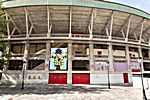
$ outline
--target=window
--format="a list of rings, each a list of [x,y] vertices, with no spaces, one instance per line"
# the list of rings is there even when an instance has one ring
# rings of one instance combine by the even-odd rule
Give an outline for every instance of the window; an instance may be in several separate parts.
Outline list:
[[[43,60],[29,60],[28,66],[28,70],[44,70],[45,66],[45,61]]]
[[[23,62],[23,60],[11,60],[10,59],[9,64],[8,70],[22,70]]]
[[[149,62],[145,62],[143,63],[144,67],[144,71],[150,71],[150,63]]]
[[[73,62],[73,66],[72,70],[76,70],[81,71],[85,70],[85,71],[89,70],[89,61],[87,60],[74,60]]]
[[[24,48],[25,48],[24,44],[12,44],[11,47],[11,52],[17,54],[23,54],[24,52]]]
[[[102,55],[102,52],[100,51],[97,52],[98,55]]]

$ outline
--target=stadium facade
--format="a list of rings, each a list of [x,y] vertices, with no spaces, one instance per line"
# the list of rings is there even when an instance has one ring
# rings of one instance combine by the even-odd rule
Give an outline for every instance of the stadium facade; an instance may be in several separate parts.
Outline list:
[[[8,42],[9,46],[9,51],[11,56],[8,64],[6,64],[2,74],[1,83],[10,83],[17,84],[21,83],[22,79],[22,70],[26,71],[25,72],[25,82],[31,84],[37,83],[58,84],[108,84],[108,76],[111,84],[126,84],[130,85],[134,84],[134,80],[138,80],[141,74],[140,72],[144,73],[145,78],[149,77],[150,65],[150,50],[150,15],[144,11],[125,5],[106,1],[96,0],[15,0],[13,1],[7,1],[3,3],[3,9],[6,15],[6,19],[10,21],[7,25],[7,38],[1,39],[1,42]]]

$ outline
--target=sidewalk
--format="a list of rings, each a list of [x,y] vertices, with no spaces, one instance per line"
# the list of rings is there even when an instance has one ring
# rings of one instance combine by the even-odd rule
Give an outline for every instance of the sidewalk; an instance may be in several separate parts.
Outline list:
[[[26,85],[24,90],[21,90],[21,86],[14,86],[16,87],[10,86],[0,86],[0,100],[142,100],[142,89],[130,87],[118,86],[111,86],[111,89],[107,89],[107,86],[97,85],[46,85],[39,84],[37,85]],[[146,94],[148,98],[149,100],[150,98],[150,91],[147,91],[146,89]]]

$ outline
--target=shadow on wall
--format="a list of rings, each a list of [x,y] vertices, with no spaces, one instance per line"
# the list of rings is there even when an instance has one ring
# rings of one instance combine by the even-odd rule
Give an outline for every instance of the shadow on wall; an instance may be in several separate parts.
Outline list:
[[[3,84],[12,85],[16,85],[20,83],[21,83],[21,77],[22,79],[21,72],[16,74],[9,73],[9,71],[6,72],[5,71],[2,75],[1,82],[0,83]]]

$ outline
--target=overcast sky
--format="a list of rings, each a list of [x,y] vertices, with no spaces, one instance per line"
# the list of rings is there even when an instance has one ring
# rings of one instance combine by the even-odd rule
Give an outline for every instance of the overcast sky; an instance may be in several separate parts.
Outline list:
[[[106,0],[108,1],[112,1],[121,3],[125,4],[138,8],[147,12],[150,13],[150,0]]]

